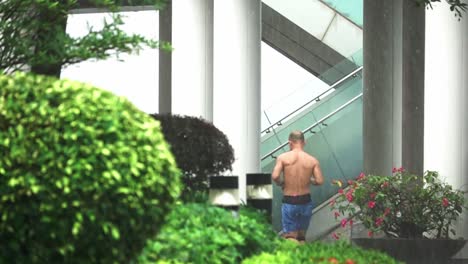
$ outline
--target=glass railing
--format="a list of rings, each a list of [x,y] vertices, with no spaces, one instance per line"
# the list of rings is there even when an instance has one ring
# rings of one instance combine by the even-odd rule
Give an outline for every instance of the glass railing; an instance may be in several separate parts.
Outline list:
[[[305,151],[316,157],[320,162],[325,179],[324,184],[318,187],[311,187],[312,198],[315,206],[319,205],[338,192],[336,185],[331,184],[331,180],[340,180],[346,184],[347,180],[356,178],[362,170],[363,162],[362,153],[362,93],[360,93],[338,107],[334,107],[336,102],[328,101],[330,108],[334,108],[334,111],[328,113],[321,117],[323,113],[311,114],[309,118],[309,126],[303,129],[306,141]],[[263,157],[261,162],[262,172],[271,173],[276,161],[275,157],[288,150],[286,141],[274,150]],[[276,185],[273,190],[273,225],[279,231],[281,222],[281,208],[282,192]]]
[[[297,113],[316,102],[316,99],[320,99],[342,86],[342,80],[356,73],[359,68],[362,68],[362,50],[360,50],[350,57],[339,63],[316,78],[320,79],[318,80],[311,81],[296,89],[288,96],[277,102],[273,105],[263,110],[264,117],[268,122],[268,126],[262,128],[262,135],[266,134],[269,129],[275,126],[279,123],[283,123],[288,119],[292,117]],[[332,84],[328,87],[325,83]],[[356,64],[352,63],[354,62],[359,62]],[[320,82],[321,79],[324,82]]]
[[[318,78],[327,83],[332,84],[338,81],[344,77],[355,69],[363,65],[363,53],[362,49],[360,49],[344,60],[334,66],[319,76]],[[350,65],[353,65],[351,69]]]
[[[347,18],[356,24],[361,27],[363,26],[363,0],[345,0],[347,1],[339,0],[320,0],[325,3],[329,6],[334,9],[339,13]]]
[[[287,119],[283,119],[280,124],[277,123],[273,126],[269,128],[269,132],[264,134],[261,141],[260,153],[262,157],[266,155],[275,149],[282,143],[287,141],[290,132],[294,130],[304,130],[316,121],[324,117],[336,109],[362,92],[362,71],[357,71],[351,76],[340,83],[340,85],[335,88],[334,91],[318,101],[304,108],[293,116]]]

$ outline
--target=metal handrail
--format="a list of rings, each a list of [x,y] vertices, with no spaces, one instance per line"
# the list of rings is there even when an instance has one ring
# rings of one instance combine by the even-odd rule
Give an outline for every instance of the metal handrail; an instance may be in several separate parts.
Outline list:
[[[268,131],[272,128],[277,125],[279,126],[282,125],[282,121],[283,121],[299,111],[308,105],[315,101],[320,101],[320,97],[321,97],[325,94],[326,94],[337,86],[349,79],[351,77],[353,77],[363,69],[363,66],[360,66],[360,67],[356,69],[336,82],[331,85],[330,88],[320,94],[290,113],[265,129],[260,132],[263,133],[267,131]]]
[[[304,133],[323,123],[326,120],[336,114],[355,101],[361,97],[362,97],[363,93],[360,93],[360,94],[356,96],[335,110],[318,121],[313,124],[302,131]],[[285,142],[261,158],[261,162],[267,158],[277,151],[284,147],[289,143]]]

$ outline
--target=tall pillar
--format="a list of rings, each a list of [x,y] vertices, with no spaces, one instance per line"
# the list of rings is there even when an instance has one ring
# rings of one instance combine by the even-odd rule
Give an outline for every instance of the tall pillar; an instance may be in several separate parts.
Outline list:
[[[422,6],[417,6],[413,1],[403,0],[403,6],[402,19],[403,23],[402,28],[402,80],[403,82],[402,89],[402,165],[407,171],[421,175],[425,171],[423,170],[424,158],[424,100],[425,50],[425,8]]]
[[[172,65],[172,57],[171,53],[167,51],[159,50],[159,81],[159,113],[171,113],[172,105],[171,106],[172,98],[172,67],[169,66]],[[172,42],[172,5],[169,1],[167,5],[163,10],[159,11],[159,40],[163,41]]]
[[[424,8],[415,6],[414,1],[400,0],[384,0],[380,1],[364,0],[364,11],[363,44],[364,55],[363,128],[364,169],[366,173],[389,175],[393,166],[403,166],[409,171],[421,174],[423,170],[424,88]]]
[[[261,115],[260,102],[260,58],[261,36],[261,0],[224,0],[214,2],[214,114],[213,119],[216,126],[225,133],[234,149],[236,159],[233,165],[233,174],[239,176],[239,196],[242,201],[246,202],[246,173],[260,172],[260,119]]]
[[[392,166],[401,166],[401,131],[402,55],[402,38],[401,34],[402,22],[402,0],[385,0],[381,1],[369,0],[364,0],[363,48],[364,53],[363,86],[363,136],[364,172],[385,175],[391,174]]]
[[[166,93],[165,97],[161,96],[160,105],[164,106],[169,105],[170,113],[202,117],[209,121],[213,121],[213,0],[172,0],[168,10],[170,14],[163,15],[165,11],[163,11],[160,20],[164,20],[162,26],[163,26],[162,33],[170,31],[170,38],[172,46],[174,49],[170,54],[170,60],[164,61],[165,65],[160,65],[161,76],[160,86],[160,93]],[[163,76],[161,74],[170,74]]]
[[[456,189],[468,190],[468,118],[466,114],[468,110],[468,79],[467,75],[468,69],[468,20],[466,15],[459,21],[450,10],[446,3],[433,4],[433,9],[427,10],[426,43],[426,68],[425,83],[426,87],[425,98],[426,103],[425,110],[425,157],[424,161],[426,170],[437,170],[443,178]],[[468,227],[465,223],[468,219],[468,213],[464,212],[464,219],[460,219],[457,235],[468,238]],[[466,251],[468,255],[468,246]]]

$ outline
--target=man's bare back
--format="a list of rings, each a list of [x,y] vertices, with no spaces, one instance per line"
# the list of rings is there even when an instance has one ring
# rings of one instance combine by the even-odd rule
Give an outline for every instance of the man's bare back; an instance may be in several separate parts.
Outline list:
[[[318,168],[318,161],[313,157],[305,152],[301,150],[292,150],[292,151],[282,154],[279,158],[283,164],[284,181],[283,190],[284,195],[296,196],[310,193],[311,177],[319,173],[314,173],[314,168]]]
[[[323,178],[318,160],[300,149],[295,149],[279,155],[273,174],[276,174],[276,171],[283,172],[284,176],[283,189],[283,195],[297,196],[311,193],[310,192],[310,183],[320,184],[323,182]],[[312,177],[314,178],[314,182],[312,182]]]

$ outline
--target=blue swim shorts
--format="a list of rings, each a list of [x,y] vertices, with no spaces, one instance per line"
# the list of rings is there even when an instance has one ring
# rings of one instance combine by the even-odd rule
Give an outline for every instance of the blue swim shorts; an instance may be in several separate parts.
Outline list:
[[[283,233],[287,233],[295,231],[305,231],[308,229],[309,225],[312,215],[313,205],[311,200],[303,204],[295,204],[285,203],[283,199],[282,210],[282,221]]]

